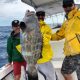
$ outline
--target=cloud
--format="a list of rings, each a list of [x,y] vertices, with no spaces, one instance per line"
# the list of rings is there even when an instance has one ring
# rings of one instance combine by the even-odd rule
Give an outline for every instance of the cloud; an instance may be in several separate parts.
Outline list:
[[[5,0],[5,3],[10,3],[11,1],[11,3],[16,1],[18,0]]]
[[[17,2],[19,0],[0,0],[0,3],[8,3]]]
[[[16,0],[6,0],[6,2],[11,2]]]
[[[4,22],[3,25],[5,22],[5,20],[8,21],[15,19],[20,19],[21,20],[24,16],[27,9],[28,11],[28,9],[32,11],[34,11],[34,8],[33,8],[26,4],[22,2],[20,1],[22,0],[16,0],[18,1],[14,0],[14,1],[13,3],[9,1],[13,1],[13,0],[5,0],[8,1],[6,3],[2,2],[1,4],[0,2],[0,21],[3,20],[2,22]],[[3,0],[4,1],[6,1],[4,0]],[[0,24],[1,24],[1,23],[0,22]],[[0,1],[1,1],[1,0],[0,0]]]
[[[16,3],[4,3],[0,4],[0,16],[5,17],[11,17],[18,16],[18,14],[21,15],[25,14],[25,13],[27,9],[34,10],[33,8],[26,4],[21,2],[17,2],[19,3],[14,4]],[[11,0],[6,0],[9,1]]]

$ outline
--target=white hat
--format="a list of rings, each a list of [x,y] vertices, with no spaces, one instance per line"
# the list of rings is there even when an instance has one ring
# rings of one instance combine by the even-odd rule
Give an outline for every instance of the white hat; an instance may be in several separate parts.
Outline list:
[[[46,11],[42,8],[40,7],[36,9],[36,12],[43,11],[44,12]]]

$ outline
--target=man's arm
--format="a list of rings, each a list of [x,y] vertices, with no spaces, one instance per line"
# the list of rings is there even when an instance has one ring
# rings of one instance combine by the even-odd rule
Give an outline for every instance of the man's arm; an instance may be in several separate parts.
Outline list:
[[[65,23],[63,23],[63,24],[59,30],[55,33],[52,34],[51,39],[53,41],[60,40],[65,38]]]
[[[47,25],[46,24],[47,29],[46,27],[43,31],[42,37],[43,35],[43,47],[48,45],[49,46],[51,38],[52,32],[51,28]],[[40,59],[36,62],[40,64],[40,63],[44,63],[50,60],[48,59],[51,59],[52,55],[53,54],[49,54],[48,58],[47,56],[40,58]],[[44,32],[44,30],[45,30],[45,31]],[[47,48],[46,47],[46,49],[47,49]],[[46,58],[47,57],[47,60]]]
[[[49,43],[51,39],[52,31],[50,27],[47,28],[45,33],[43,33],[43,45],[45,45],[49,44]]]
[[[13,48],[11,38],[9,37],[7,41],[7,47],[8,59],[9,63],[13,62],[12,61],[12,50]]]

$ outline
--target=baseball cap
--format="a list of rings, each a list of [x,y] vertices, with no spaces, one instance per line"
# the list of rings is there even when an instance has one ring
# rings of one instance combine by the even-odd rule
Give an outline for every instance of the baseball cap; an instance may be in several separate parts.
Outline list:
[[[43,8],[40,8],[36,9],[36,15],[39,16],[45,16],[45,10],[44,12]]]
[[[63,8],[70,7],[74,4],[74,0],[63,0]]]
[[[19,26],[19,20],[13,20],[12,23],[12,27],[15,27]]]

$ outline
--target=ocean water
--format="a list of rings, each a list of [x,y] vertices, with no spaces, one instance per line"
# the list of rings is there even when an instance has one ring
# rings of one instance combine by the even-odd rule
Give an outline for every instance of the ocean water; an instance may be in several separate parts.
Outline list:
[[[7,62],[8,64],[8,61],[7,56],[8,58],[7,53],[7,49],[6,51],[7,44],[7,40],[10,34],[11,30],[11,26],[0,26],[0,68],[6,64]]]

